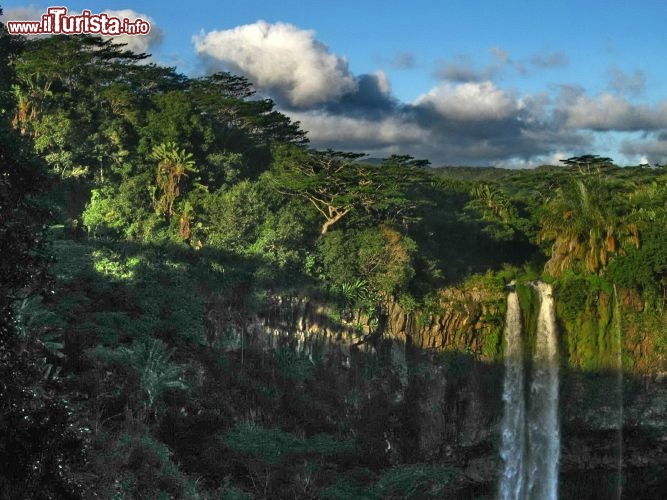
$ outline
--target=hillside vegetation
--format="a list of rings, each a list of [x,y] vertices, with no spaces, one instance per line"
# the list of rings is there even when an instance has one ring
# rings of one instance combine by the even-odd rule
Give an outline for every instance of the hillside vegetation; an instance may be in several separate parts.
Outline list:
[[[600,372],[616,367],[613,315],[623,313],[623,370],[637,375],[664,371],[667,351],[667,168],[616,167],[611,160],[590,155],[571,158],[566,164],[519,171],[494,168],[432,168],[424,161],[400,154],[367,165],[362,154],[309,149],[307,133],[267,99],[258,98],[247,79],[223,72],[193,79],[152,63],[110,42],[82,35],[19,40],[1,29],[0,38],[0,264],[2,324],[0,350],[0,498],[128,498],[439,498],[470,483],[454,463],[442,464],[410,449],[416,434],[410,406],[436,375],[411,368],[402,380],[392,369],[397,360],[382,349],[386,309],[394,303],[416,318],[440,314],[455,289],[500,294],[511,280],[544,279],[554,285],[566,365],[579,371]],[[305,355],[287,342],[270,348],[248,343],[244,326],[264,313],[274,297],[306,297],[322,305],[334,322],[356,325],[368,350],[355,352],[352,368],[340,371],[342,361]],[[493,338],[478,352],[436,352],[436,360],[453,380],[466,378],[472,361],[497,362],[501,356],[502,309],[498,310]],[[405,386],[405,400],[391,399],[393,389]],[[397,449],[387,450],[389,433]]]

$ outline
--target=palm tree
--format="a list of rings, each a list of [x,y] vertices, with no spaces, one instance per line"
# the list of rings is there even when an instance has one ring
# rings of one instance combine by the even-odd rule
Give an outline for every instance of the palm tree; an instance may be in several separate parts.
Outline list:
[[[27,135],[30,126],[33,125],[38,116],[38,109],[34,102],[30,93],[22,90],[18,85],[12,86],[12,91],[16,99],[16,110],[11,122],[14,129],[19,131],[20,135],[23,136]]]
[[[145,394],[145,405],[147,409],[153,408],[164,393],[169,390],[174,389],[186,390],[187,386],[183,380],[183,368],[171,361],[176,348],[169,349],[165,343],[156,338],[152,342],[138,342],[131,347],[124,347],[120,348],[117,355],[119,360],[132,368],[139,374],[141,387]]]
[[[542,227],[538,236],[540,241],[553,241],[551,257],[544,267],[547,272],[556,276],[568,269],[579,267],[588,272],[598,274],[602,272],[613,254],[622,254],[628,245],[639,247],[639,231],[635,224],[621,221],[608,204],[603,203],[601,185],[589,179],[576,179],[568,189],[559,188],[556,197],[549,202],[541,219]]]
[[[192,154],[187,152],[183,149],[179,149],[175,143],[171,142],[165,144],[161,144],[153,148],[150,158],[158,161],[156,173],[156,184],[162,193],[160,197],[154,200],[155,208],[169,219],[174,215],[174,203],[176,199],[181,193],[180,183],[182,178],[188,176],[188,173],[196,172],[195,164]]]
[[[507,197],[504,192],[489,184],[483,182],[479,182],[472,187],[469,194],[477,203],[483,212],[491,218],[495,217],[503,220],[503,222],[508,222],[514,214],[514,209],[510,201]]]

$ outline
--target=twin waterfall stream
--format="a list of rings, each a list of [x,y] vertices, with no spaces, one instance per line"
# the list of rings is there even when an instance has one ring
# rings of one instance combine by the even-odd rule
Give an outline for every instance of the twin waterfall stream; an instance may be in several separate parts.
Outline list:
[[[532,363],[531,381],[525,380],[520,304],[515,290],[509,291],[505,332],[505,374],[503,390],[504,413],[502,423],[502,438],[500,454],[503,462],[499,493],[500,500],[558,500],[558,466],[560,451],[560,435],[558,421],[558,395],[559,391],[558,360],[555,314],[551,286],[540,282],[533,285],[541,298]],[[530,382],[528,395],[525,387]]]

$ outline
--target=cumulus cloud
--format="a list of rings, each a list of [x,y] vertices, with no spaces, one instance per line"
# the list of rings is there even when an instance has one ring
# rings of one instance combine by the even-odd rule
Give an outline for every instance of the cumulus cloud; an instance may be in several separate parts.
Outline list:
[[[31,6],[32,7],[17,7],[5,9],[4,8],[2,17],[0,17],[0,21],[4,23],[8,21],[24,21],[40,20],[44,10],[39,9]]]
[[[621,152],[629,157],[640,157],[639,163],[660,164],[667,164],[667,133],[664,132],[651,139],[647,140],[635,140],[631,141],[627,140],[622,143]]]
[[[471,82],[455,85],[448,83],[441,84],[416,99],[415,105],[419,107],[430,107],[448,120],[467,121],[501,120],[510,116],[518,109],[516,100],[503,91],[499,89],[490,81],[479,83]]]
[[[341,114],[353,116],[361,116],[366,118],[381,119],[388,115],[396,112],[400,104],[392,95],[390,82],[386,74],[381,71],[356,77],[356,90],[343,96],[337,100],[325,103],[320,108],[334,114]]]
[[[346,60],[330,52],[328,48],[316,39],[313,31],[300,29],[290,24],[282,23],[270,24],[262,20],[255,23],[221,31],[213,31],[194,38],[197,53],[204,58],[209,69],[228,69],[248,77],[259,89],[269,91],[278,98],[282,98],[289,105],[302,108],[333,100],[356,90],[358,82],[349,71]]]
[[[358,112],[360,108],[327,108],[291,113],[292,118],[300,121],[310,137],[312,146],[365,152],[375,156],[386,156],[393,153],[402,153],[429,159],[435,164],[492,164],[516,167],[534,166],[545,163],[565,151],[574,148],[585,150],[592,144],[591,134],[567,128],[547,109],[549,102],[543,95],[514,99],[488,82],[484,84],[440,85],[411,104],[394,101],[391,107],[378,106],[384,113]],[[460,106],[453,104],[463,100]],[[470,111],[467,107],[473,107],[475,112]]]
[[[0,22],[6,23],[8,21],[39,21],[44,11],[32,6],[30,7],[20,7],[3,9],[3,14],[0,18]],[[44,36],[42,35],[31,35],[26,38],[36,38]]]
[[[151,29],[147,35],[135,35],[133,36],[125,35],[114,37],[114,42],[126,44],[126,48],[136,53],[144,53],[148,52],[162,42],[164,35],[164,31],[157,24],[154,19],[149,16],[130,9],[125,9],[121,10],[108,10],[102,11],[110,16],[121,18],[127,18],[133,21],[140,18],[150,23]]]
[[[667,127],[667,103],[662,103],[653,107],[632,104],[621,96],[604,93],[592,98],[582,94],[574,97],[570,96],[564,110],[567,117],[567,122],[570,127],[588,129],[600,131],[630,131],[655,130]]]
[[[386,74],[382,71],[378,71],[372,74],[375,78],[376,84],[378,89],[383,95],[387,96],[391,96],[391,85],[389,80]]]
[[[314,38],[314,34],[289,25],[257,23],[222,32],[213,32],[195,39],[198,52],[212,70],[223,68],[244,74],[264,92],[276,99],[281,108],[307,131],[313,147],[356,151],[378,156],[401,153],[429,159],[435,164],[492,164],[533,165],[533,159],[544,159],[574,145],[584,148],[590,143],[589,134],[567,129],[565,118],[556,116],[550,107],[552,103],[544,94],[517,97],[514,92],[502,89],[489,80],[460,82],[442,82],[410,103],[401,102],[393,96],[389,79],[383,71],[353,76],[348,70],[346,63]],[[513,63],[508,53],[499,49],[492,51],[495,68]],[[300,70],[302,78],[294,78]]]
[[[389,151],[393,148],[419,145],[429,136],[429,132],[412,121],[409,116],[403,116],[399,114],[389,116],[379,120],[342,115],[337,115],[320,111],[309,111],[292,113],[293,118],[301,122],[303,129],[307,130],[314,146],[359,149],[369,152],[375,152],[383,150]]]
[[[284,23],[270,24],[259,21],[253,24],[202,35],[194,39],[198,53],[211,71],[224,69],[244,74],[263,92],[275,98],[280,107],[307,131],[313,147],[358,151],[378,156],[401,153],[429,159],[435,164],[496,164],[531,165],[534,159],[546,159],[574,145],[584,148],[591,142],[590,133],[567,128],[567,114],[554,112],[552,101],[544,94],[517,97],[516,93],[498,87],[490,78],[508,67],[520,72],[523,66],[514,62],[509,53],[500,48],[490,49],[491,63],[479,70],[465,55],[452,63],[442,63],[441,68],[445,80],[410,103],[401,102],[393,96],[389,79],[383,71],[353,76],[344,59],[330,52],[328,48],[316,39],[314,33]],[[393,66],[411,67],[414,63],[413,55],[398,53],[393,60]]]

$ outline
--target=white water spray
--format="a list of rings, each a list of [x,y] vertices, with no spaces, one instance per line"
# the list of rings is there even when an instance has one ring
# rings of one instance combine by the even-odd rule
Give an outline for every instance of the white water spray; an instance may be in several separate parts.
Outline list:
[[[540,309],[538,319],[535,350],[533,357],[533,369],[528,416],[528,452],[526,470],[527,477],[526,498],[544,500],[558,500],[558,465],[560,453],[560,437],[558,421],[558,394],[559,390],[558,367],[558,357],[554,303],[550,285],[539,282],[534,285],[540,296]]]
[[[524,391],[523,359],[521,335],[519,302],[514,290],[508,296],[508,307],[505,331],[505,375],[503,391],[503,399],[505,406],[502,427],[501,455],[504,465],[500,484],[499,499],[504,500],[558,500],[558,465],[560,453],[560,435],[558,421],[558,396],[559,390],[558,367],[558,356],[555,313],[551,286],[544,283],[533,284],[540,296],[540,309],[538,317],[535,348],[533,359],[532,381],[530,385],[529,404],[527,413]]]
[[[521,500],[522,496],[524,475],[525,431],[525,409],[524,390],[523,353],[521,335],[521,322],[519,302],[515,291],[511,291],[508,295],[506,321],[504,334],[505,338],[505,374],[503,390],[504,414],[502,424],[502,441],[500,454],[504,464],[500,487],[500,500]]]

